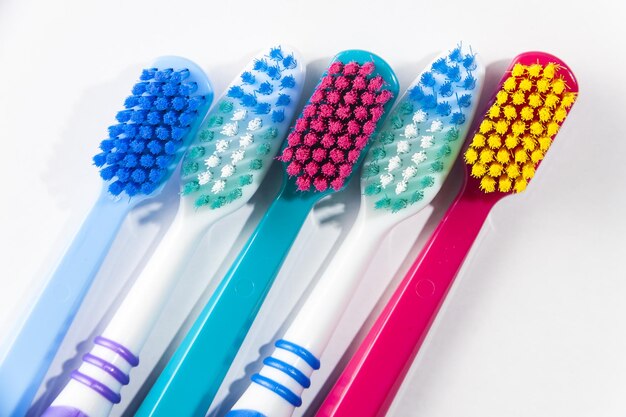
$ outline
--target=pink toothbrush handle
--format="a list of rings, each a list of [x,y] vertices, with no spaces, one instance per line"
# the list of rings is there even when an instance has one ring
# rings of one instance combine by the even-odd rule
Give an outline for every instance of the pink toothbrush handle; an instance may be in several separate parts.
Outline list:
[[[375,417],[384,416],[427,333],[459,269],[481,228],[491,208],[504,194],[495,193],[489,196],[479,192],[474,194],[468,190],[477,189],[471,185],[461,192],[391,298],[320,408],[316,417]]]

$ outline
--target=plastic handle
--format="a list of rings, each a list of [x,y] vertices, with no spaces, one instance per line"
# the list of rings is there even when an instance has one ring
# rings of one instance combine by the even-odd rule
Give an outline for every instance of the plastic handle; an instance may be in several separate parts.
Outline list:
[[[120,401],[120,389],[128,383],[130,369],[139,364],[139,355],[149,334],[154,327],[164,306],[175,287],[188,260],[201,240],[210,223],[205,221],[200,228],[195,224],[190,225],[182,209],[165,236],[126,296],[102,334],[94,340],[95,345],[83,358],[83,362],[78,369],[72,372],[72,378],[53,403],[45,416],[54,416],[58,407],[73,407],[91,417],[107,416],[112,406]]]
[[[481,228],[491,208],[501,196],[488,197],[469,192],[461,194],[447,212],[442,221],[406,275],[317,412],[316,417],[372,417],[385,415],[403,379],[419,349],[457,273]]]
[[[259,373],[252,376],[252,383],[233,407],[227,416],[235,417],[246,411],[255,411],[267,417],[287,417],[292,415],[296,407],[302,404],[301,395],[305,388],[309,388],[311,375],[320,365],[320,359],[336,327],[381,240],[392,225],[368,220],[365,210],[361,209],[354,225],[348,235],[281,340],[277,341],[273,354],[264,360],[264,366]]]
[[[312,193],[299,195],[287,188],[277,197],[225,276],[142,404],[135,416],[189,417],[204,415],[208,409],[279,270],[306,218],[318,198],[306,197]]]
[[[44,288],[8,350],[0,367],[0,416],[23,417],[31,403],[41,382],[47,371],[75,315],[106,255],[121,224],[132,205],[121,201],[113,201],[104,191],[84,222],[56,269],[48,280]]]

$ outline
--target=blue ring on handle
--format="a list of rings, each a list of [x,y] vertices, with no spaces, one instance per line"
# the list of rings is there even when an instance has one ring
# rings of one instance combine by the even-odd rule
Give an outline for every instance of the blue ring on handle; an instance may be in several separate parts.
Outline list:
[[[284,399],[292,405],[298,407],[302,405],[302,399],[286,387],[282,385],[271,379],[259,374],[254,374],[251,378],[252,381],[262,386],[278,395]]]
[[[274,368],[283,372],[289,376],[297,382],[304,388],[309,388],[311,383],[309,378],[297,368],[285,362],[270,356],[265,359],[263,363],[268,366]]]
[[[315,370],[318,370],[320,367],[320,361],[310,352],[303,347],[296,344],[283,339],[280,339],[275,342],[275,347],[283,349],[289,351],[293,353],[302,359],[310,366]]]

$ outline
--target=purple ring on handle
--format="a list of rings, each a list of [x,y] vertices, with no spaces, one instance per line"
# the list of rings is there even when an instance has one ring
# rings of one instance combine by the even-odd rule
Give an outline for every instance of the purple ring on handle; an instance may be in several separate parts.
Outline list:
[[[101,369],[110,375],[119,382],[123,385],[127,385],[130,380],[129,376],[122,371],[113,364],[98,357],[90,353],[88,353],[83,356],[83,361],[87,363],[91,364]]]
[[[94,343],[109,349],[113,351],[126,360],[130,365],[134,367],[139,364],[139,358],[136,356],[128,349],[122,345],[116,342],[98,335],[94,340]]]
[[[96,380],[76,370],[71,373],[71,378],[87,386],[96,392],[101,395],[109,401],[114,404],[118,404],[121,400],[121,396],[110,389],[110,388]]]

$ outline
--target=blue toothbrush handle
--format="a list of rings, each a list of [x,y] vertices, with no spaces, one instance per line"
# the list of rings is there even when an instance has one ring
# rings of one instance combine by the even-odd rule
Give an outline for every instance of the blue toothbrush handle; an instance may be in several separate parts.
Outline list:
[[[189,332],[160,376],[137,412],[136,417],[175,417],[204,416],[210,405],[262,304],[280,268],[316,199],[296,194],[288,188],[274,202],[219,285]]]
[[[31,403],[56,353],[112,242],[131,205],[124,202],[113,201],[103,192],[44,288],[10,346],[0,366],[0,416],[15,417],[23,417]]]

